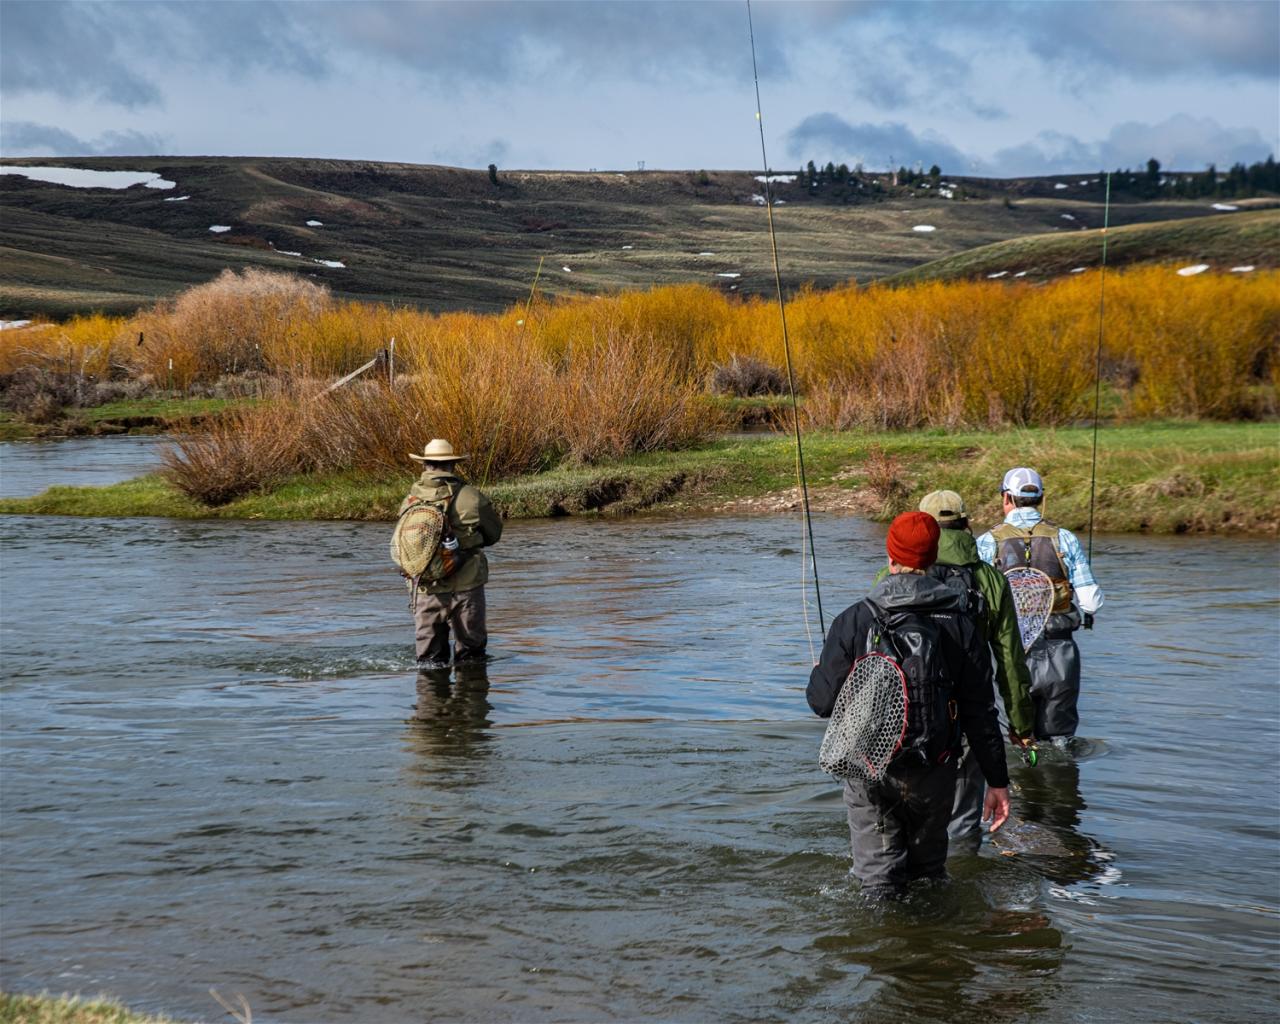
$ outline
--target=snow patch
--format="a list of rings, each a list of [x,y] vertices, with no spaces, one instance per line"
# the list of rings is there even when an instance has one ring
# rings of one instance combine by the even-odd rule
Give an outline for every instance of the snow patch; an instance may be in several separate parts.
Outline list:
[[[708,251],[704,251],[697,254],[701,257],[711,257],[717,255],[713,252]]]
[[[767,176],[755,176],[754,180],[764,183],[768,183],[777,182],[790,184],[796,181],[797,175],[774,174]]]
[[[932,225],[923,224],[913,226],[912,230],[916,232],[929,233],[936,231],[936,227]]]
[[[217,234],[228,232],[232,229],[231,226],[225,225],[213,225],[208,228],[209,232]]]
[[[1230,268],[1230,272],[1235,273],[1248,273],[1255,270],[1255,265],[1243,265]]]
[[[313,259],[313,262],[329,268],[344,269],[346,264],[341,261],[333,260]]]
[[[621,247],[623,251],[631,250],[635,249],[633,245],[625,245]]]
[[[1233,212],[1238,210],[1239,206],[1223,203],[1212,203],[1212,209],[1227,212]]]
[[[13,329],[25,327],[32,323],[30,320],[12,320],[10,321],[0,320],[0,330]]]
[[[1071,270],[1070,273],[1074,274],[1083,273],[1088,268],[1084,267],[1078,267]]]
[[[1068,185],[1064,183],[1054,183],[1054,190],[1064,190],[1068,188]]]
[[[1018,272],[1013,275],[1016,278],[1021,278],[1026,276],[1027,271],[1023,270],[1025,271]]]
[[[1177,275],[1187,277],[1194,276],[1204,272],[1211,268],[1209,264],[1197,264],[1184,267],[1177,270]]]
[[[741,274],[737,272],[719,272],[716,276],[723,278],[729,278],[733,279],[740,278]]]
[[[759,194],[752,194],[752,202],[757,205],[762,206],[766,205],[766,200],[764,196]]]
[[[950,199],[954,198],[954,192],[952,189],[945,187],[939,187],[939,194],[945,198]]]
[[[1076,218],[1072,215],[1068,213],[1064,213],[1060,215],[1061,219],[1070,221],[1074,221]]]
[[[1083,186],[1087,186],[1090,182],[1087,180],[1081,180],[1080,182],[1079,180],[1079,185]]]
[[[275,250],[280,254],[288,256],[297,257],[301,257],[303,253],[295,251]]]
[[[323,226],[323,223],[317,220],[308,220],[305,222],[307,227],[319,227]]]
[[[986,275],[988,279],[998,279],[1003,277],[1007,275],[1009,271],[999,271],[1001,272],[996,272]]]
[[[170,202],[174,202],[185,201],[190,199],[190,195],[182,195],[184,196],[172,197],[165,197],[162,201]]]
[[[572,273],[571,267],[567,266],[562,266],[562,270],[566,273]]]
[[[176,187],[176,182],[163,179],[157,173],[134,171],[102,171],[52,166],[34,166],[30,167],[0,167],[0,174],[16,174],[33,180],[79,188],[103,188],[119,190],[142,184],[149,188],[171,189]]]

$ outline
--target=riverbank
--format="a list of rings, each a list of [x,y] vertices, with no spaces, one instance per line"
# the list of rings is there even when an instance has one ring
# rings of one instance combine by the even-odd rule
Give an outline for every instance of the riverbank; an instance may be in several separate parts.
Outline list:
[[[135,1013],[119,1003],[105,998],[87,999],[69,996],[56,997],[44,994],[38,996],[0,993],[0,1024],[176,1024],[171,1018]]]
[[[804,448],[812,508],[885,520],[915,505],[926,491],[943,487],[960,491],[968,500],[974,522],[992,521],[999,515],[998,482],[1008,466],[1028,463],[1041,471],[1047,483],[1047,515],[1071,529],[1084,527],[1089,519],[1092,429],[1079,427],[996,431],[843,432],[805,435]],[[1162,423],[1104,426],[1099,433],[1095,529],[1114,532],[1275,534],[1280,526],[1280,426],[1275,423]],[[798,508],[793,441],[783,434],[726,439],[696,449],[639,456],[592,467],[568,468],[495,482],[485,487],[506,518],[531,518],[567,515],[627,515],[645,511],[673,513],[744,512],[776,513]],[[106,487],[53,487],[35,497],[0,500],[0,514],[28,514],[289,520],[391,520],[412,476],[410,466],[402,478],[376,479],[352,474],[293,478],[278,488],[211,509],[184,496],[156,474]]]

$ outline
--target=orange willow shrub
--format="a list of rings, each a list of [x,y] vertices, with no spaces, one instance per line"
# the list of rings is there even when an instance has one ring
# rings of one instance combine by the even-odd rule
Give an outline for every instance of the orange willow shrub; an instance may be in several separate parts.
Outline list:
[[[132,361],[139,371],[184,389],[196,380],[214,380],[223,375],[268,370],[281,374],[308,375],[311,365],[273,365],[264,353],[300,351],[308,346],[314,318],[332,303],[327,288],[291,275],[248,269],[239,274],[227,269],[215,280],[195,287],[134,317],[130,326],[145,335],[145,343],[134,353]]]
[[[1130,399],[1130,411],[1138,416],[1165,415],[1228,419],[1254,415],[1261,411],[1254,390],[1260,384],[1270,384],[1270,408],[1274,411],[1277,365],[1280,360],[1280,272],[1245,275],[1202,275],[1182,279],[1165,268],[1142,268],[1118,277],[1114,287],[1108,282],[1106,341],[1112,358],[1126,358],[1136,369],[1137,377]]]
[[[106,379],[122,357],[122,332],[127,321],[122,317],[110,317],[99,313],[75,318],[64,324],[34,324],[29,327],[0,330],[0,373],[9,373],[22,367],[35,366],[72,375]]]

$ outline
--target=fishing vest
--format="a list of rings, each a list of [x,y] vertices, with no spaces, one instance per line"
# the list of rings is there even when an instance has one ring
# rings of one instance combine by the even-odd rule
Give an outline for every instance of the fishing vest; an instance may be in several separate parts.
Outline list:
[[[1054,586],[1054,602],[1051,613],[1060,614],[1069,611],[1072,604],[1073,591],[1059,548],[1059,527],[1042,519],[1028,530],[1004,522],[990,531],[997,544],[996,565],[1002,572],[1021,567],[1031,567],[1039,570],[1049,577]]]

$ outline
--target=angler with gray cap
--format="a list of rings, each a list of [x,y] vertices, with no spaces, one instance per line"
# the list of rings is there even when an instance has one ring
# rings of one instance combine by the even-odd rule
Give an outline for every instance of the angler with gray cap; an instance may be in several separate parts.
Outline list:
[[[455,662],[484,658],[487,641],[485,587],[490,569],[483,548],[495,544],[500,538],[504,524],[486,495],[456,474],[457,464],[468,456],[455,453],[451,442],[433,438],[420,453],[408,457],[422,464],[422,473],[401,504],[391,543],[391,556],[409,585],[415,625],[416,655],[419,669],[441,669],[449,664],[451,631]]]
[[[1093,575],[1084,550],[1073,533],[1043,518],[1044,488],[1040,475],[1033,469],[1020,467],[1008,470],[1000,484],[1005,521],[977,538],[977,550],[982,559],[1004,572],[1024,566],[1042,570],[1053,584],[1054,602],[1043,633],[1027,650],[1037,738],[1064,741],[1076,733],[1079,718],[1077,709],[1081,677],[1079,651],[1072,634],[1081,627],[1092,629],[1094,615],[1101,607],[1105,598]]]

